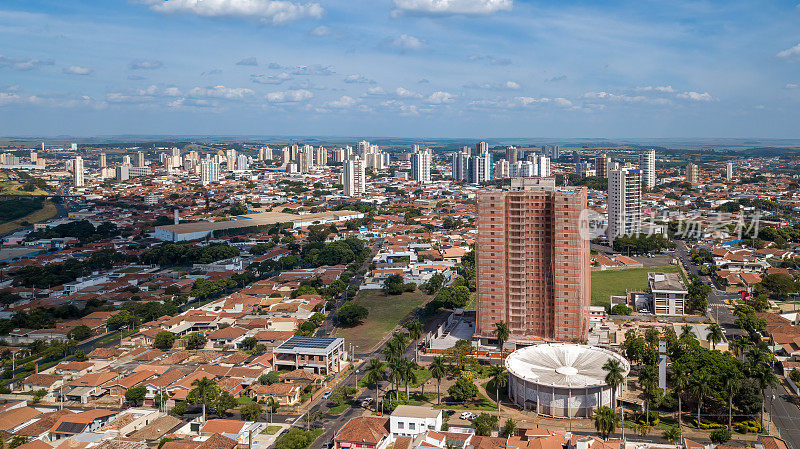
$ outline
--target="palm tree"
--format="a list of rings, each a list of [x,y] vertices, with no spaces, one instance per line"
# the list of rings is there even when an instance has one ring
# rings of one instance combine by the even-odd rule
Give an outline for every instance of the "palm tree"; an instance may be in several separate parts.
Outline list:
[[[498,420],[500,413],[500,404],[499,391],[501,387],[506,387],[508,380],[508,373],[504,366],[491,366],[489,372],[493,382],[496,388],[496,399],[498,407]]]
[[[437,380],[437,402],[441,405],[440,398],[440,386],[441,380],[445,375],[447,371],[447,367],[445,366],[445,362],[443,357],[437,355],[429,366],[429,370],[431,374],[431,376]]]
[[[379,382],[384,379],[386,366],[385,363],[375,358],[371,358],[366,368],[365,380],[367,384],[375,384],[375,406],[377,412],[378,400],[378,396]]]
[[[648,394],[654,386],[657,386],[658,378],[657,366],[651,365],[646,365],[639,370],[639,382],[644,387],[645,393],[646,408],[645,423],[649,426],[649,408],[650,402],[648,398]]]
[[[418,340],[421,336],[423,331],[423,326],[421,322],[415,319],[405,323],[404,325],[412,341],[414,341],[415,361],[418,361],[418,353],[417,349],[418,345]]]
[[[677,397],[678,401],[678,421],[679,429],[682,425],[682,395],[688,387],[690,378],[689,377],[682,366],[674,365],[673,368],[673,377],[672,381],[673,385],[673,390]]]
[[[216,383],[204,376],[203,378],[194,380],[190,385],[193,386],[197,396],[202,405],[202,410],[203,422],[206,422],[206,403],[213,398],[209,398],[214,392],[218,388]]]
[[[613,433],[616,429],[616,425],[617,419],[614,411],[610,407],[602,406],[595,409],[594,424],[596,429],[604,440],[607,440],[609,435]]]
[[[741,386],[741,379],[737,376],[728,376],[723,379],[723,386],[728,395],[729,416],[728,417],[728,430],[730,431],[732,428],[732,399],[734,395],[738,392]]]
[[[499,344],[500,354],[500,363],[502,366],[504,355],[504,349],[503,351],[504,343],[508,340],[510,336],[510,332],[506,322],[502,321],[495,323],[495,330],[494,332]]]
[[[688,325],[685,325],[681,326],[681,331],[680,340],[691,339],[696,339],[696,337],[693,331],[691,326],[687,324]]]
[[[410,402],[410,398],[409,385],[411,383],[416,383],[418,380],[415,370],[418,366],[413,361],[405,359],[400,359],[399,364],[399,374],[401,378],[405,384],[406,394],[406,400]]]
[[[753,371],[752,376],[759,382],[759,386],[762,392],[762,396],[760,416],[760,423],[763,430],[764,399],[766,394],[766,389],[770,387],[774,387],[778,385],[778,381],[771,366],[765,363],[760,365],[759,365],[757,369]]]
[[[712,344],[712,348],[716,351],[716,345],[724,339],[723,333],[721,328],[718,324],[714,323],[709,326],[708,329],[707,340]]]
[[[670,426],[665,429],[663,433],[663,437],[670,443],[680,440],[681,436],[681,428],[678,426]]]
[[[616,395],[617,389],[624,381],[623,373],[624,371],[623,367],[617,359],[611,358],[602,367],[607,373],[605,377],[606,385],[610,387],[612,391],[612,408],[616,410]]]
[[[400,385],[403,379],[402,368],[402,358],[387,362],[390,370],[389,375],[389,379],[396,393],[396,400],[400,401],[399,400],[399,395]]]
[[[710,377],[707,373],[701,372],[694,375],[691,388],[693,393],[697,398],[697,416],[698,428],[700,425],[700,416],[703,399],[713,393],[710,383]]]

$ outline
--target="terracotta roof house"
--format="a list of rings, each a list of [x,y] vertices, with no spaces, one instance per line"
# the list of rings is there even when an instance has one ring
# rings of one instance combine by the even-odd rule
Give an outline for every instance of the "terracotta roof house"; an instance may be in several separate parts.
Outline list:
[[[368,417],[356,417],[347,422],[338,432],[334,437],[334,449],[348,448],[373,449],[385,449],[391,442],[391,435],[389,429],[389,417]]]

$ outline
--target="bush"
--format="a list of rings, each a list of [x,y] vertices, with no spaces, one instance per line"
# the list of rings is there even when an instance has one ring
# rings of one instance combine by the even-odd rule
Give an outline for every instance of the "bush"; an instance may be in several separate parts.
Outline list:
[[[794,369],[790,372],[789,378],[796,384],[800,383],[800,370]]]
[[[472,382],[461,377],[447,390],[449,395],[457,402],[464,402],[469,400],[478,395],[478,389]]]
[[[359,324],[368,316],[369,312],[365,307],[351,302],[348,302],[338,309],[338,320],[340,324],[347,327],[351,327]]]
[[[632,309],[626,305],[624,304],[618,304],[611,308],[611,315],[615,315],[626,316],[631,315],[632,311]]]
[[[713,431],[710,435],[710,439],[712,443],[721,444],[726,442],[731,439],[731,432],[726,428],[718,429]]]
[[[762,430],[759,422],[752,420],[748,420],[739,423],[734,426],[735,430],[739,433],[745,434],[748,433],[760,433]]]

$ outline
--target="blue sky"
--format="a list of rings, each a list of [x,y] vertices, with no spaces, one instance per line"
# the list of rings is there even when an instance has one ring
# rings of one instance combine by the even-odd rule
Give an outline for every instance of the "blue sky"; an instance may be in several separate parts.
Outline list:
[[[417,0],[95,0],[3,0],[0,9],[0,135],[21,136],[143,134],[405,136],[422,137],[800,137],[800,0],[723,1]]]

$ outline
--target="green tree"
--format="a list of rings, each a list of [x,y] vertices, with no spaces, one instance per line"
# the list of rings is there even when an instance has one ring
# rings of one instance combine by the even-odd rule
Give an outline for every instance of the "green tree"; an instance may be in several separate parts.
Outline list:
[[[214,403],[214,408],[219,416],[223,416],[227,415],[229,410],[233,409],[237,406],[237,402],[236,398],[232,396],[229,392],[223,391]]]
[[[186,348],[191,350],[194,349],[199,349],[204,348],[207,342],[207,338],[203,335],[197,332],[193,332],[184,337],[184,339],[186,344]]]
[[[768,290],[776,295],[785,298],[790,294],[798,292],[798,285],[791,276],[785,273],[773,273],[767,275],[762,279],[761,284]]]
[[[733,399],[734,395],[738,392],[741,387],[741,380],[739,377],[729,376],[723,379],[724,390],[727,394],[728,398],[728,406],[729,410],[728,417],[728,429],[731,430],[732,428],[732,419]]]
[[[506,438],[516,436],[517,430],[518,428],[516,423],[512,418],[508,418],[505,423],[499,436]]]
[[[724,339],[724,335],[721,328],[718,324],[714,323],[708,327],[707,340],[711,343],[714,350],[716,349],[716,345]]]
[[[384,283],[383,290],[385,294],[396,295],[402,294],[405,290],[405,283],[402,275],[395,274],[390,276],[386,279]]]
[[[76,350],[73,356],[75,361],[82,362],[84,362],[88,360],[88,358],[83,350],[79,349],[77,350]]]
[[[185,402],[181,401],[176,404],[175,405],[170,411],[171,414],[175,416],[181,416],[187,413],[188,412],[188,408]]]
[[[265,385],[271,385],[276,383],[281,382],[281,379],[277,372],[271,371],[259,377],[260,384]]]
[[[68,332],[68,337],[77,341],[82,341],[88,338],[92,335],[92,331],[88,326],[84,325],[79,325],[74,328]]]
[[[369,312],[365,307],[350,301],[341,306],[338,310],[337,315],[337,319],[340,325],[347,327],[355,326],[361,323],[368,316]]]
[[[243,419],[247,421],[257,421],[263,412],[263,406],[256,402],[252,402],[245,405],[241,408],[240,413]]]
[[[671,444],[675,442],[680,440],[682,432],[680,427],[677,424],[672,426],[668,426],[663,432],[663,437]]]
[[[478,389],[472,382],[462,377],[459,377],[455,384],[448,388],[448,394],[457,402],[465,402],[470,400],[478,395]]]
[[[501,401],[499,395],[500,389],[506,386],[508,381],[508,373],[503,365],[498,366],[491,366],[490,369],[489,374],[493,383],[495,387],[496,393],[496,400],[498,408],[498,415],[500,415],[501,408],[500,407]]]
[[[172,348],[177,337],[171,332],[167,331],[159,331],[154,339],[153,346],[154,347],[161,350],[166,351]]]
[[[504,364],[503,363],[504,353],[504,344],[510,336],[510,332],[506,322],[502,321],[495,323],[495,327],[494,334],[497,339],[500,352],[500,365]]]
[[[413,319],[403,324],[403,327],[407,330],[410,337],[413,342],[414,340],[415,360],[418,360],[418,344],[417,340],[421,337],[423,330],[423,325],[419,320]]]
[[[615,411],[616,408],[616,393],[618,388],[624,381],[624,369],[618,360],[614,358],[610,358],[602,367],[605,372],[606,370],[605,383],[611,388],[612,396],[612,404]]]
[[[709,437],[712,443],[718,444],[722,444],[730,440],[732,435],[730,430],[725,428],[721,429],[717,429],[711,432]]]
[[[446,374],[447,370],[443,356],[436,356],[433,360],[429,366],[429,370],[433,378],[437,380],[437,403],[441,405],[440,390],[441,380]]]
[[[190,386],[194,387],[187,395],[187,402],[194,404],[198,404],[202,405],[202,412],[203,422],[206,422],[206,408],[213,408],[220,395],[220,387],[212,380],[204,377],[201,379],[197,379],[192,382]]]
[[[375,406],[377,411],[378,401],[378,397],[379,383],[383,380],[385,376],[386,364],[378,359],[374,358],[371,358],[366,368],[365,381],[368,385],[375,385]]]
[[[701,420],[701,408],[704,399],[713,393],[712,387],[710,383],[711,380],[709,375],[704,372],[700,372],[693,375],[691,386],[691,390],[697,400],[697,421],[699,427]]]
[[[128,389],[125,393],[125,400],[135,406],[140,404],[144,401],[147,391],[144,386],[137,386]]]
[[[483,412],[472,422],[475,428],[475,434],[478,436],[490,436],[493,429],[498,426],[499,417]]]
[[[617,419],[615,412],[610,408],[605,406],[601,406],[596,409],[593,419],[595,428],[604,440],[607,440],[609,435],[613,433],[616,429]]]

